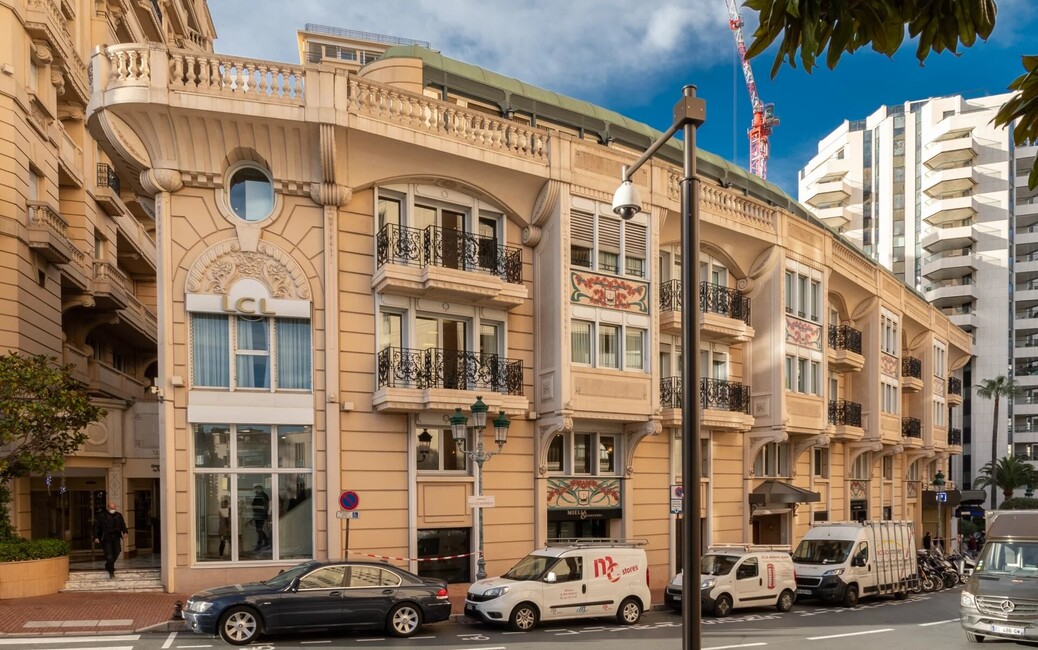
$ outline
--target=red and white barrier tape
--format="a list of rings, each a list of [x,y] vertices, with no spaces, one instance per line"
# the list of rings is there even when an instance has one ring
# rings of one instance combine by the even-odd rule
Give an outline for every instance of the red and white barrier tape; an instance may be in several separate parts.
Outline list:
[[[349,551],[350,553],[378,559],[387,560],[403,561],[407,562],[412,561],[422,562],[423,561],[432,561],[456,559],[468,557],[475,555],[476,553],[470,553],[432,557],[414,558],[387,556],[373,554],[356,551]]]

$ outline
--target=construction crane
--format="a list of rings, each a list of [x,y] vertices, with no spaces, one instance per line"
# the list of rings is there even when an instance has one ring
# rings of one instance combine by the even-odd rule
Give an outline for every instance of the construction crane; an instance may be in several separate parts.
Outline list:
[[[726,0],[729,16],[729,23],[735,39],[753,110],[753,121],[748,133],[750,144],[750,172],[765,180],[767,175],[767,163],[769,156],[769,137],[774,127],[779,124],[779,119],[774,114],[774,103],[762,103],[758,94],[751,66],[746,57],[746,47],[742,32],[743,22],[739,14],[735,0]]]

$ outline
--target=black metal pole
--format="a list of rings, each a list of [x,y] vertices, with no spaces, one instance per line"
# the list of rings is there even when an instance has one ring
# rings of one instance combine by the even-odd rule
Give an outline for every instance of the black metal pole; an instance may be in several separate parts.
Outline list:
[[[701,583],[700,464],[700,450],[699,423],[701,406],[698,398],[700,333],[699,326],[699,183],[696,177],[696,122],[686,119],[683,124],[684,152],[683,176],[681,182],[682,328],[682,480],[685,506],[683,510],[682,528],[684,547],[682,556],[683,584],[682,613],[683,625],[682,650],[699,650],[701,646]],[[688,85],[683,88],[684,98],[695,98],[696,86]]]

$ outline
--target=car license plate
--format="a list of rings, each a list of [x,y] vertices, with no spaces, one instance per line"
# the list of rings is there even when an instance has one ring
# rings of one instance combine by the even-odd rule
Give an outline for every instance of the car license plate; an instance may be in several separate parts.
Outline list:
[[[672,593],[671,598],[676,601],[681,601],[682,599],[682,595],[680,594],[673,594]]]
[[[797,589],[796,592],[799,595],[809,595],[811,594],[811,590],[809,589]]]
[[[1016,636],[1024,636],[1024,628],[998,625],[991,625],[991,632],[1001,634]]]

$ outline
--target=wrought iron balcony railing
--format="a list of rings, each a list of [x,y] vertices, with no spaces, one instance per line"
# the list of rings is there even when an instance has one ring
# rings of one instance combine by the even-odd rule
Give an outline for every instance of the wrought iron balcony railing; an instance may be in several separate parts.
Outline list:
[[[955,377],[950,377],[948,380],[948,393],[951,395],[962,395],[962,384],[960,379]]]
[[[906,438],[921,438],[921,423],[920,419],[911,417],[902,417],[902,435]]]
[[[957,428],[950,428],[948,431],[948,445],[962,446],[962,437],[961,430]]]
[[[921,361],[916,358],[908,356],[902,357],[902,375],[905,377],[909,377],[918,379],[922,379],[922,368]]]
[[[97,186],[110,188],[117,196],[120,194],[121,186],[120,180],[112,167],[106,163],[97,163]]]
[[[742,321],[748,325],[750,320],[750,300],[737,290],[709,282],[703,281],[700,285],[700,309],[704,312],[716,313],[731,318]],[[674,279],[662,283],[660,290],[660,311],[681,311],[682,307],[681,290],[681,280]]]
[[[749,414],[750,392],[750,387],[731,381],[701,378],[700,383],[700,397],[702,407],[711,409]],[[683,404],[682,399],[682,379],[678,377],[668,377],[662,379],[660,384],[661,406],[665,408],[681,409]]]
[[[419,229],[387,223],[376,236],[376,257],[378,268],[388,263],[416,266],[432,266],[490,273],[512,284],[522,284],[522,261],[520,248],[503,246],[493,238],[453,229],[429,226],[424,229]]]
[[[828,423],[838,426],[847,426],[862,427],[861,404],[845,400],[830,400],[828,403]]]
[[[836,350],[844,350],[860,354],[862,353],[862,343],[861,332],[847,325],[838,325],[830,324],[828,330],[828,339],[829,347]]]
[[[490,390],[494,392],[512,395],[523,395],[523,360],[508,359],[496,354],[433,348],[423,350],[393,347],[387,347],[380,351],[377,357],[378,387],[435,388],[466,390]]]

